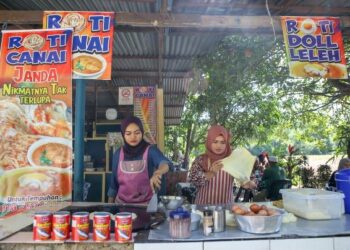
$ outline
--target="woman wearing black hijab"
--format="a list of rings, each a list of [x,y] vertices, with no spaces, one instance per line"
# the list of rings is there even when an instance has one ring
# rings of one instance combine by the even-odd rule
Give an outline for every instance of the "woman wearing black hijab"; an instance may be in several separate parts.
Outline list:
[[[122,121],[121,126],[121,131],[124,141],[124,145],[115,152],[113,156],[111,183],[108,192],[108,202],[127,203],[147,203],[151,198],[155,189],[155,188],[160,189],[160,193],[165,193],[165,185],[163,175],[169,171],[169,166],[170,162],[155,145],[151,145],[143,139],[144,131],[142,123],[140,119],[134,116],[130,116]]]

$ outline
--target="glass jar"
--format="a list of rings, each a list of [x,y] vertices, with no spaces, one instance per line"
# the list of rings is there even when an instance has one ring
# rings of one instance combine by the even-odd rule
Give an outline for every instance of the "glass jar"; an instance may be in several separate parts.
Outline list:
[[[213,231],[213,211],[211,210],[204,210],[203,213],[203,232],[205,236],[209,236]]]
[[[190,213],[186,211],[181,208],[179,208],[174,211],[170,212],[169,217],[170,218],[169,225],[169,233],[172,238],[180,238],[178,239],[185,238],[189,238],[191,235],[191,228],[190,230],[191,222],[191,218]]]

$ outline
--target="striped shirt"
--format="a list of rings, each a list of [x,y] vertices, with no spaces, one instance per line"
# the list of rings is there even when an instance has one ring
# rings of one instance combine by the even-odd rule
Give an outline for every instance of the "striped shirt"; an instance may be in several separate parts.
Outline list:
[[[189,181],[196,186],[198,191],[196,195],[195,204],[204,205],[225,204],[233,202],[233,182],[234,178],[226,172],[222,170],[216,173],[214,177],[208,180],[204,174],[207,171],[202,167],[203,157],[199,156],[194,161],[190,170],[189,177]]]

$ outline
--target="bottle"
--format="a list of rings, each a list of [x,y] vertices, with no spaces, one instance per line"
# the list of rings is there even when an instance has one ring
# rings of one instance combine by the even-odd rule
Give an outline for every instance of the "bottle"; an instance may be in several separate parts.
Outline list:
[[[213,212],[213,216],[214,232],[221,232],[225,231],[225,210],[220,206],[218,206]]]
[[[203,213],[203,232],[205,236],[208,236],[212,233],[213,229],[213,211],[211,210],[204,210]]]

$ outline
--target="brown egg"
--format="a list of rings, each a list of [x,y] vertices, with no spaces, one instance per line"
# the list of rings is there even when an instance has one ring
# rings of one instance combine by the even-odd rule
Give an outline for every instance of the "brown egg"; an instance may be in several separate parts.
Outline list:
[[[279,215],[279,212],[274,209],[270,208],[267,208],[267,212],[269,216],[278,215]]]
[[[245,212],[244,216],[256,216],[256,214],[254,212],[250,211],[246,213]]]
[[[233,212],[236,214],[243,215],[247,213],[247,211],[246,210],[241,208],[242,207],[240,207],[236,208]]]
[[[250,210],[255,213],[258,213],[261,209],[261,207],[257,204],[253,203],[255,204],[253,204],[250,206]]]
[[[233,206],[232,204],[231,211],[234,212],[239,206],[235,204]]]
[[[264,216],[268,216],[268,212],[266,210],[262,209],[257,213],[257,215]]]
[[[262,205],[261,208],[262,209],[267,210],[268,209],[266,205]]]

